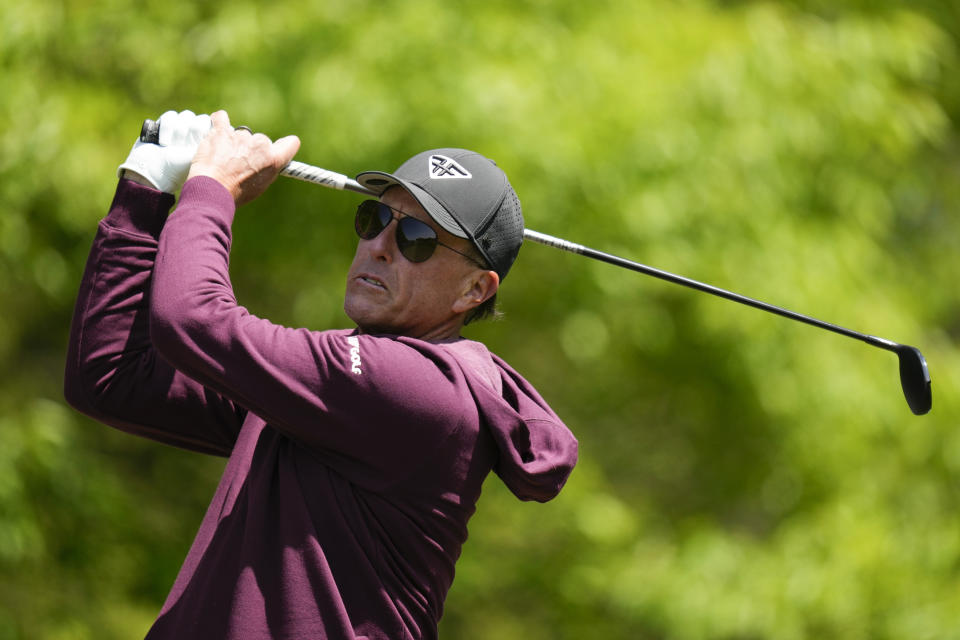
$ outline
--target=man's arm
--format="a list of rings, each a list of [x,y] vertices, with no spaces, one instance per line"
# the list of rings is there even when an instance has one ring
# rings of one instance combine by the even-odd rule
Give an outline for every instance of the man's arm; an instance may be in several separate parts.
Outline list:
[[[279,148],[264,136],[232,131],[225,115],[213,114],[214,128],[198,152],[177,208],[166,223],[160,242],[151,299],[150,322],[152,341],[161,356],[176,368],[241,405],[324,460],[326,464],[368,488],[384,486],[421,465],[460,425],[465,407],[474,408],[463,387],[451,382],[462,374],[454,361],[417,342],[350,334],[346,331],[313,331],[284,327],[255,316],[237,303],[228,273],[235,205],[261,193],[293,155],[297,145]],[[233,176],[229,167],[240,167]]]
[[[65,375],[65,398],[78,410],[116,428],[187,449],[222,455],[229,455],[245,412],[233,403],[210,391],[176,370],[158,355],[150,340],[148,315],[150,287],[159,234],[174,198],[170,195],[123,178],[119,184],[110,212],[100,223],[87,263],[76,305],[71,330]]]

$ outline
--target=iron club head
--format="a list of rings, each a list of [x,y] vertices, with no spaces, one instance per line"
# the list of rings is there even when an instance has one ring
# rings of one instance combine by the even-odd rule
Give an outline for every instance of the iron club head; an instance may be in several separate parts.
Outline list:
[[[928,413],[932,407],[931,380],[925,359],[917,348],[907,345],[897,345],[895,351],[898,356],[901,383],[904,395],[910,408],[915,415],[922,415]]]

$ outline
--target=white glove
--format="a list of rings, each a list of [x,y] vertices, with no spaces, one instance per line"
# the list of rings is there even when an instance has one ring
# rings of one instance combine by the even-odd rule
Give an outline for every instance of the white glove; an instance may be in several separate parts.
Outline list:
[[[194,156],[200,143],[212,127],[209,115],[195,115],[192,111],[187,110],[179,112],[167,111],[159,118],[159,144],[146,143],[139,140],[134,144],[126,161],[118,167],[118,177],[122,177],[124,170],[129,170],[142,176],[160,191],[173,194],[179,190],[186,178]]]

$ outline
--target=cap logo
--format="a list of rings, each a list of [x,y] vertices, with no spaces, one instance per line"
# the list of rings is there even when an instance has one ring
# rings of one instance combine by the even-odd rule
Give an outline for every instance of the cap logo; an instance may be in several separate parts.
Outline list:
[[[429,166],[429,174],[431,179],[467,179],[472,178],[472,174],[454,160],[444,155],[431,155],[428,160]]]

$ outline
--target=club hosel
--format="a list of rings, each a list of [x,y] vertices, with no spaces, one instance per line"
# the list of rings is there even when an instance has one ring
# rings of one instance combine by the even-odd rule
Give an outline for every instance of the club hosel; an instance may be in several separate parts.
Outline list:
[[[871,335],[866,335],[864,334],[861,339],[871,345],[896,353],[901,346],[900,344],[883,338]]]

